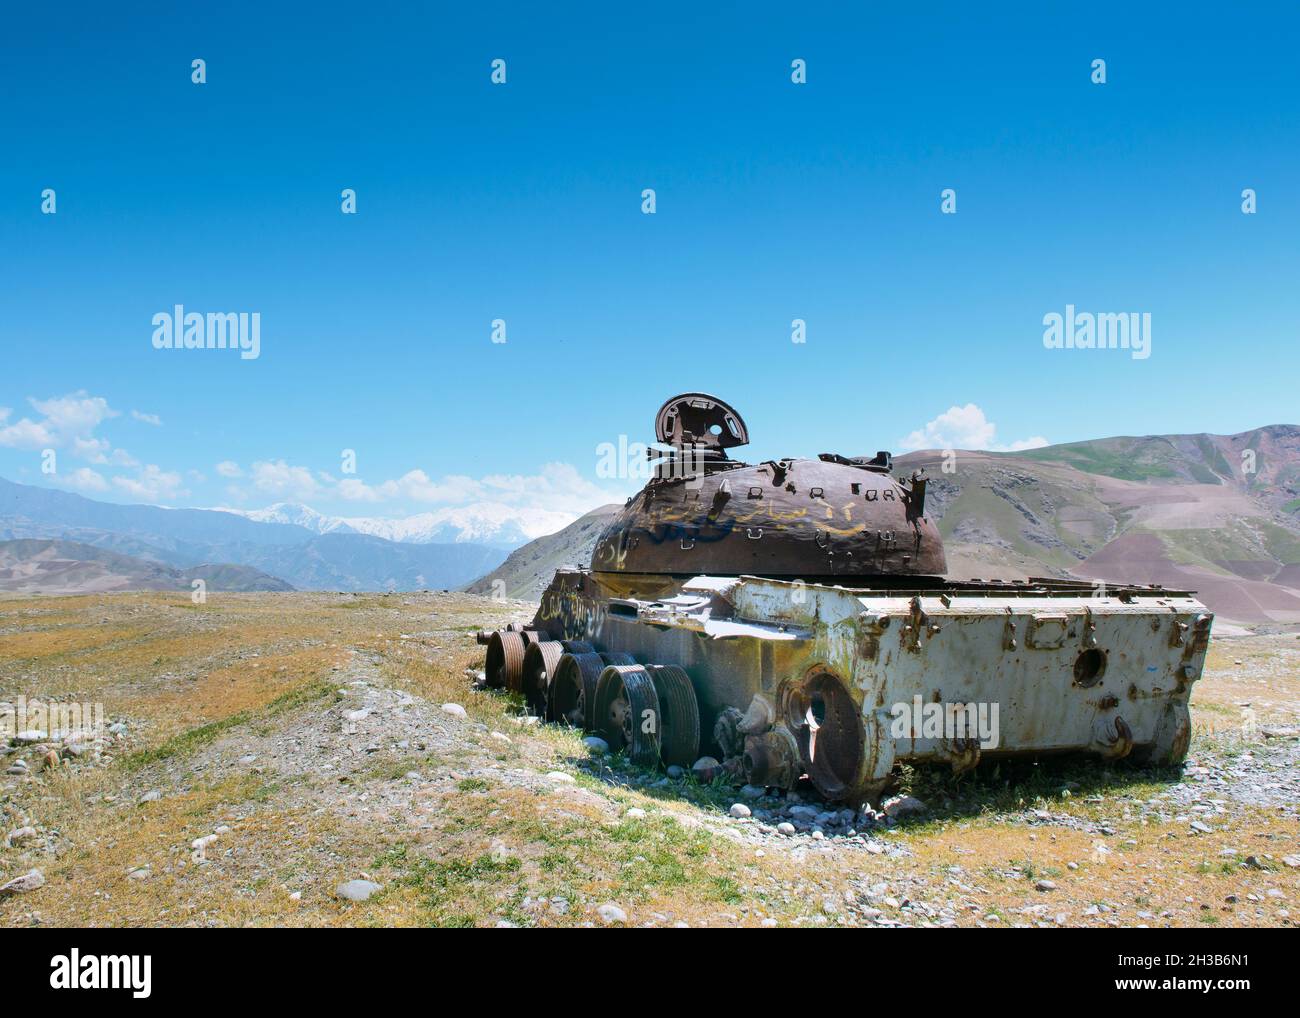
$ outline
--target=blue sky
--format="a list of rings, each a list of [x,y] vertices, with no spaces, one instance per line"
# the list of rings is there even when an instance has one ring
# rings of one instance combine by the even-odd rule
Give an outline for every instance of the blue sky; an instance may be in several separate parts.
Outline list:
[[[253,507],[288,498],[341,514],[390,516],[485,499],[572,513],[630,485],[595,477],[599,442],[646,439],[659,402],[680,390],[714,391],[738,406],[755,437],[751,457],[900,449],[919,438],[994,446],[1157,432],[1230,432],[1299,419],[1297,196],[1300,14],[1288,5],[1083,5],[667,4],[618,11],[605,4],[158,5],[46,4],[8,12],[0,71],[0,307],[0,475],[115,500]],[[261,356],[153,349],[151,316],[179,303],[196,312],[260,312]],[[1042,316],[1070,305],[1091,312],[1150,312],[1153,353],[1044,349]],[[58,474],[40,474],[41,448],[57,449]],[[340,213],[341,189],[357,190],[358,215]],[[356,450],[357,475],[340,474],[340,450]],[[957,214],[940,213],[942,189],[956,189]],[[1258,213],[1242,215],[1242,189],[1256,189]],[[491,84],[492,59],[506,59],[507,83]],[[207,83],[191,83],[192,59],[207,61]],[[41,214],[43,189],[56,190],[57,214]],[[807,322],[807,343],[791,343],[792,319]],[[494,318],[507,321],[507,343],[490,342]],[[642,214],[642,189],[656,189],[657,212]],[[793,59],[807,61],[807,84],[791,82]],[[1095,58],[1106,60],[1106,84],[1089,80]]]

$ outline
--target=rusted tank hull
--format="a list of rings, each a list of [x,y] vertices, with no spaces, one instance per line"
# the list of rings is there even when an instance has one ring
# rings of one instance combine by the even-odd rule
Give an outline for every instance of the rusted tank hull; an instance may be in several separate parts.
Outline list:
[[[698,701],[704,752],[731,758],[733,769],[755,784],[788,787],[806,773],[826,798],[851,801],[875,799],[897,763],[942,763],[961,771],[987,758],[1066,752],[1176,764],[1186,755],[1190,726],[1187,700],[1204,664],[1212,617],[1192,594],[1145,587],[1116,587],[1102,593],[1085,584],[1045,580],[1019,584],[928,582],[919,588],[805,582],[747,576],[686,578],[561,570],[543,596],[533,625],[553,639],[584,640],[599,651],[628,653],[641,665],[679,665],[689,675]]]

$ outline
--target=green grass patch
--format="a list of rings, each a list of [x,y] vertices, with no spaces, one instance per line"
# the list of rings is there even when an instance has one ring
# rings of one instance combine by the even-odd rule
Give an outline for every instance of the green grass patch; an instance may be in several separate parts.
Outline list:
[[[159,745],[134,752],[123,759],[123,765],[131,771],[166,759],[189,754],[210,743],[227,730],[261,719],[270,718],[330,695],[334,687],[326,681],[317,681],[282,694],[258,710],[245,710],[185,731],[168,739]]]

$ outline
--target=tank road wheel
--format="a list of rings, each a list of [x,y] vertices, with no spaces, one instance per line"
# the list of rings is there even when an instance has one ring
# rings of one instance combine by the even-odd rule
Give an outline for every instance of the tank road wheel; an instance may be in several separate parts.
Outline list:
[[[595,728],[606,740],[613,750],[624,750],[631,761],[646,767],[657,764],[660,754],[661,711],[653,681],[644,668],[638,665],[610,665],[603,670],[597,683],[595,699]]]
[[[880,792],[868,783],[869,774],[864,774],[866,732],[859,709],[848,688],[838,677],[827,671],[817,671],[810,675],[797,687],[786,692],[784,708],[787,723],[794,733],[807,774],[820,793],[829,801],[839,801],[871,796]]]
[[[531,643],[526,649],[523,660],[521,687],[529,712],[544,720],[549,720],[549,707],[550,685],[560,660],[565,651],[561,641],[545,641]]]
[[[519,630],[519,633],[524,642],[525,647],[535,642],[542,642],[550,640],[549,634],[545,631],[530,628]]]
[[[636,663],[630,655],[619,653],[598,653],[573,650],[562,657],[557,668],[551,691],[554,720],[575,727],[594,731],[597,725],[590,708],[595,702],[596,687],[601,673],[607,665],[632,665]]]
[[[586,714],[586,704],[594,701],[594,694],[597,681],[606,664],[601,655],[594,653],[563,654],[558,664],[551,688],[551,706],[555,721],[577,728],[590,728]]]
[[[511,631],[497,631],[490,636],[485,662],[485,675],[489,688],[503,688],[517,690],[522,672],[525,650],[525,643],[520,633]]]
[[[600,655],[607,665],[632,665],[636,664],[635,659],[629,654],[621,652],[605,652]]]
[[[698,757],[701,738],[699,709],[696,695],[689,675],[680,666],[652,666],[648,669],[654,684],[662,712],[660,740],[663,763],[689,768]]]

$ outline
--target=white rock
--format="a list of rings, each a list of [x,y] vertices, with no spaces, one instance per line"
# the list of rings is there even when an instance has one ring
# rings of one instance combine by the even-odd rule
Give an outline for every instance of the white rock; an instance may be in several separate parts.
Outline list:
[[[625,812],[625,816],[629,818],[636,819],[644,818],[647,815],[644,809],[637,807],[632,807]]]
[[[549,771],[545,776],[550,779],[562,783],[574,783],[574,777],[566,773],[558,771]]]
[[[356,879],[348,881],[338,885],[335,892],[337,897],[347,900],[359,902],[366,900],[381,889],[381,885],[372,881]]]
[[[42,872],[38,869],[32,869],[27,873],[15,878],[0,886],[0,897],[5,897],[17,894],[26,893],[39,889],[46,883]]]
[[[882,810],[887,816],[897,819],[920,815],[928,811],[926,804],[920,800],[910,796],[893,797],[885,803]]]
[[[1057,890],[1057,886],[1052,880],[1042,879],[1036,882],[1035,886],[1038,891],[1045,892]]]
[[[730,808],[729,812],[732,817],[739,819],[748,818],[752,816],[752,812],[749,806],[742,803],[735,803]]]
[[[608,925],[627,922],[627,917],[626,912],[620,907],[612,903],[601,904],[597,909],[597,913],[602,922]]]
[[[452,716],[463,719],[467,717],[467,713],[464,707],[456,703],[443,703],[442,710],[446,713]]]
[[[709,756],[702,756],[692,766],[693,773],[701,783],[710,784],[721,771],[721,765],[717,759]]]
[[[786,821],[778,824],[776,829],[781,835],[792,836],[796,833],[796,829],[792,823]]]
[[[36,836],[37,832],[35,828],[30,826],[25,826],[16,829],[9,833],[7,840],[10,846],[16,846]]]
[[[609,751],[609,746],[606,740],[597,736],[588,736],[583,739],[583,744],[591,755],[606,755]]]
[[[157,789],[151,789],[143,795],[139,801],[141,803],[156,801],[161,800],[161,792]]]

